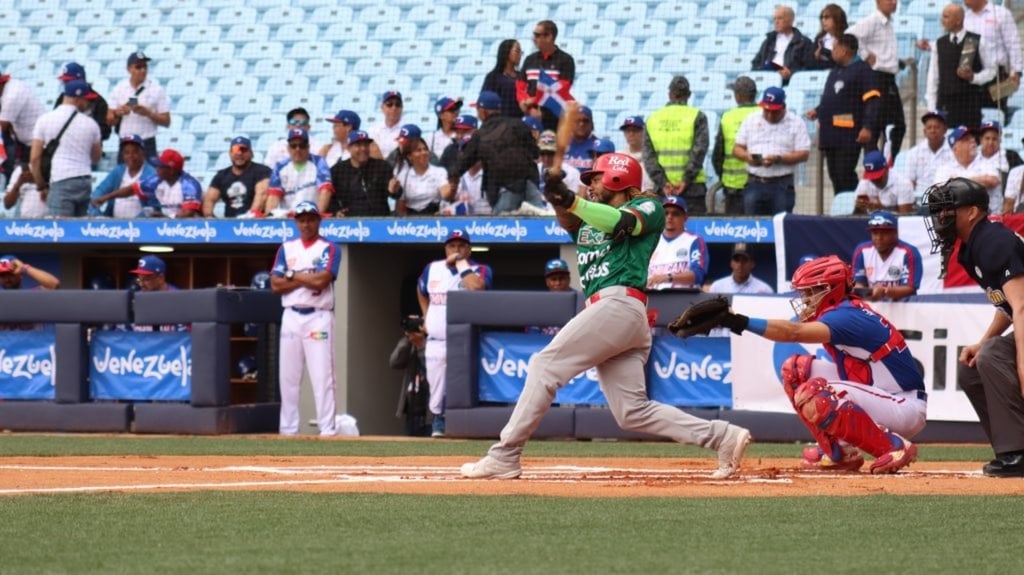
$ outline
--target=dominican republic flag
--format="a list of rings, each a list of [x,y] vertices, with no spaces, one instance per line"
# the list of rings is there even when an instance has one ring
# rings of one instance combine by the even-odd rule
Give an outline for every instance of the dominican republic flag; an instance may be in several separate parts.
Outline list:
[[[546,108],[552,111],[556,116],[561,117],[566,103],[575,100],[570,92],[570,87],[568,83],[555,79],[544,71],[540,71],[537,84],[538,105]]]

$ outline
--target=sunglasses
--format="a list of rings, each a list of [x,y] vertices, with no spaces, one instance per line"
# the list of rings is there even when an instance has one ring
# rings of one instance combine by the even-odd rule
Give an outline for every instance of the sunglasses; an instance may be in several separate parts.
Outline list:
[[[236,145],[232,147],[232,152],[239,153],[245,153],[250,151],[251,150],[247,147],[242,145]]]
[[[297,150],[305,149],[309,148],[309,144],[306,142],[295,142],[288,144],[290,149]]]
[[[534,32],[533,35],[534,38],[539,38],[548,36],[549,34],[545,32]]]
[[[298,125],[302,125],[306,126],[310,125],[308,120],[303,120],[295,118],[293,118],[288,120],[288,124],[293,126]]]
[[[384,106],[390,108],[398,107],[399,108],[403,107],[403,106],[402,102],[393,100],[387,102],[386,103],[385,101]]]

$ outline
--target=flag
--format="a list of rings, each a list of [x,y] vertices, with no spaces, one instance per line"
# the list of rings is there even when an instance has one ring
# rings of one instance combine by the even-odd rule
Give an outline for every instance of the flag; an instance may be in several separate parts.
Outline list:
[[[556,116],[561,117],[564,109],[567,102],[575,100],[570,92],[570,83],[555,79],[544,71],[540,71],[537,83],[537,89],[538,105],[546,108],[553,112]]]

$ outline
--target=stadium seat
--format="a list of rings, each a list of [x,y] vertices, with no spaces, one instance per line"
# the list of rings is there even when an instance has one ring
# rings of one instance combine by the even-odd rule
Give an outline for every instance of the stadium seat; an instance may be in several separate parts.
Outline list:
[[[668,87],[672,79],[672,74],[660,72],[653,72],[649,73],[638,73],[630,76],[626,82],[628,88],[642,95],[647,96],[651,94],[658,94],[663,100],[666,96],[668,91]]]
[[[485,41],[510,38],[514,37],[516,30],[515,24],[511,22],[500,21],[494,22],[481,22],[475,25],[470,33],[469,38],[482,40]]]
[[[715,37],[718,32],[718,23],[713,20],[684,20],[676,23],[672,34],[690,39],[694,42],[699,39],[705,37]]]
[[[744,39],[755,37],[761,38],[772,29],[771,22],[765,18],[737,18],[737,19],[726,22],[721,31],[723,36],[735,36]]]
[[[285,116],[289,110],[299,107],[304,108],[312,114],[317,115],[325,112],[325,99],[323,95],[319,94],[302,92],[304,93],[293,93],[283,96],[276,104],[273,108],[274,112],[281,116]]]
[[[635,23],[645,22],[646,18],[647,6],[640,2],[628,2],[620,0],[609,4],[605,7],[602,13],[602,18],[606,20],[613,21],[623,25],[627,28]]]
[[[387,56],[401,60],[419,56],[417,57],[430,56],[433,52],[433,47],[432,42],[410,38],[395,41],[391,43],[387,50]]]
[[[308,78],[304,76],[296,74],[291,75],[271,76],[264,81],[260,89],[264,93],[279,97],[294,94],[305,94],[309,92],[310,83]]]
[[[655,39],[667,35],[668,26],[666,22],[661,20],[647,20],[624,25],[620,35],[627,37],[631,37],[636,39],[645,41],[649,39]]]
[[[654,56],[663,56],[681,54],[686,54],[687,46],[687,39],[675,36],[661,36],[659,37],[653,37],[646,40],[638,53]]]
[[[480,74],[487,74],[493,67],[495,62],[493,57],[488,58],[469,55],[458,58],[452,67],[452,72],[461,74],[465,77]]]
[[[451,8],[447,6],[442,6],[430,4],[413,6],[405,15],[405,20],[409,22],[418,23],[427,23],[441,21],[451,21]]]
[[[252,25],[257,23],[258,19],[258,14],[255,8],[243,6],[232,6],[217,10],[212,22],[216,26],[229,27],[239,25]]]
[[[614,56],[608,66],[609,71],[625,75],[627,74],[652,72],[654,69],[654,60],[653,56],[646,54],[622,54]]]
[[[160,24],[163,18],[159,9],[155,8],[139,8],[137,3],[136,6],[123,12],[118,20],[118,24],[129,29],[144,25],[156,25]]]
[[[368,78],[380,76],[389,76],[397,73],[398,65],[398,61],[392,58],[368,57],[362,57],[355,61],[350,70],[349,73],[362,78]]]
[[[273,9],[263,12],[260,22],[274,28],[286,25],[296,24],[300,24],[306,21],[307,17],[305,10],[300,7],[285,5],[281,6],[279,1],[279,6]]]
[[[772,71],[749,71],[742,74],[753,80],[758,88],[759,92],[763,92],[765,88],[773,86],[781,86],[781,78],[778,72]]]
[[[356,60],[366,58],[377,58],[382,56],[383,52],[383,44],[378,41],[350,41],[342,44],[337,55],[340,58],[348,60]],[[398,67],[396,62],[395,67]]]
[[[228,133],[233,129],[234,119],[233,115],[217,114],[206,114],[194,116],[188,124],[188,131],[198,138],[203,135]],[[226,149],[227,146],[222,146],[220,150]]]
[[[42,51],[39,45],[27,43],[9,43],[5,42],[0,45],[0,62],[29,61],[34,61],[40,58]],[[0,70],[7,68],[2,64],[0,64]]]
[[[875,4],[870,2],[861,2],[851,11],[847,12],[848,21],[851,25],[869,15],[876,10]]]
[[[216,42],[220,40],[221,36],[221,27],[212,25],[192,25],[181,29],[179,36],[178,41],[189,45],[193,45],[206,42]]]
[[[422,78],[423,76],[445,74],[448,68],[448,59],[438,56],[427,56],[425,57],[417,57],[407,58],[404,70],[405,74],[414,78]]]
[[[619,91],[621,83],[621,78],[619,74],[614,72],[608,72],[604,73],[588,73],[578,75],[572,86],[572,92],[575,97],[588,101],[596,98],[598,94],[608,91],[615,92]]]
[[[559,38],[557,43],[560,49],[575,56],[583,53],[585,49],[584,42],[581,38]],[[532,48],[524,48],[524,54],[532,51]],[[494,49],[491,54],[496,55],[498,50]]]
[[[293,60],[283,58],[272,60],[262,60],[255,62],[250,73],[258,78],[278,78],[289,77],[295,75],[297,68],[297,63]]]
[[[691,55],[688,51],[683,53],[664,57],[656,68],[656,71],[675,75],[682,74],[687,76],[695,71],[705,70],[706,64],[706,58],[704,55],[696,54]],[[668,87],[667,81],[665,85],[665,91]]]
[[[819,93],[823,91],[828,74],[828,70],[813,70],[809,71],[800,71],[792,74],[787,91],[792,90],[798,90]]]
[[[223,111],[226,115],[242,117],[252,114],[263,114],[271,111],[273,102],[273,97],[267,94],[253,93],[241,93],[231,97]]]
[[[331,97],[338,95],[354,94],[360,91],[361,80],[357,76],[349,75],[327,75],[318,79],[316,84],[312,92]]]
[[[317,41],[319,34],[319,29],[317,25],[310,23],[292,23],[276,27],[274,38],[276,41],[285,43],[286,45],[296,43]]]
[[[652,14],[649,15],[648,19],[667,21],[697,19],[699,11],[696,3],[671,0],[657,4]]]
[[[31,31],[26,28],[4,27],[0,27],[0,43],[6,44],[29,44],[31,41]]]
[[[71,14],[76,14],[80,12],[105,7],[105,2],[102,0],[95,1],[89,0],[65,0],[62,7]],[[40,8],[39,4],[33,0],[26,0],[26,4],[30,5],[36,9]],[[17,17],[16,11],[12,16]],[[56,7],[60,7],[59,2]]]
[[[301,73],[312,80],[330,76],[339,77],[344,76],[347,66],[344,60],[310,57],[303,56],[297,57],[294,48],[291,56],[303,62]],[[311,52],[306,56],[311,56],[315,52]]]
[[[361,92],[357,92],[350,94],[339,94],[335,96],[326,107],[327,113],[343,109],[353,110],[360,115],[362,123],[362,128],[366,130],[375,123],[375,114],[379,114],[379,103],[373,95],[368,94]]]
[[[171,131],[169,132],[161,132],[159,136],[159,143],[165,148],[171,148],[187,154],[191,152],[196,146],[196,137],[193,133],[184,131],[178,132]],[[118,144],[116,138],[111,138],[108,142],[115,142],[113,149],[116,154]]]
[[[211,83],[208,78],[200,76],[192,77],[178,77],[170,79],[165,86],[165,91],[170,98],[179,98],[193,94],[206,94],[210,93]]]
[[[177,60],[185,57],[185,46],[180,43],[152,43],[145,46],[144,51],[147,56],[157,61],[164,60]]]
[[[183,5],[172,9],[163,20],[163,23],[178,28],[185,28],[200,23],[210,21],[210,13],[209,9],[203,7]]]
[[[708,2],[705,6],[702,13],[702,17],[706,19],[716,20],[722,22],[726,22],[733,19],[746,17],[748,7],[746,1],[726,0],[715,2]]]
[[[153,25],[134,26],[129,36],[128,42],[134,44],[141,46],[151,43],[170,43],[174,41],[174,30],[171,26]]]
[[[734,55],[739,53],[740,44],[739,39],[735,37],[717,36],[709,36],[700,38],[695,42],[692,48],[693,53],[698,54],[709,55],[730,54]]]
[[[1004,117],[1004,113],[1002,110],[995,108],[981,108],[982,116],[982,121],[992,121],[999,122],[1000,126],[1005,125]]]
[[[445,42],[449,41],[466,40],[468,35],[468,29],[466,24],[461,22],[438,21],[427,24],[419,39],[432,41],[435,42],[440,41]]]
[[[453,60],[466,55],[484,54],[483,43],[479,40],[452,38],[443,42],[433,53],[438,56],[442,56]],[[496,56],[497,50],[492,51]]]
[[[451,97],[461,97],[464,93],[465,82],[462,76],[457,74],[442,74],[438,75],[430,75],[423,77],[418,88],[419,92],[426,94],[433,100],[443,95]]]
[[[558,4],[553,15],[552,19],[567,22],[577,22],[582,23],[598,21],[598,8],[595,4],[580,2],[569,2],[562,4]]]
[[[1002,147],[1009,150],[1013,150],[1019,153],[1023,148],[1021,138],[1022,132],[1012,128],[1007,128],[1003,130],[1002,139]],[[897,158],[902,157],[902,156],[897,156]]]
[[[220,170],[228,167],[232,165],[231,156],[231,151],[224,151],[219,154],[211,164],[208,164],[208,168],[212,169],[215,173]],[[219,202],[215,205],[214,212],[214,217],[223,217],[223,213],[218,213],[217,207],[223,208],[225,202]],[[251,138],[258,134],[251,133],[241,128],[236,132],[241,135]],[[207,183],[208,187],[211,184]]]
[[[844,191],[835,194],[830,207],[830,215],[837,216],[852,215],[856,200],[856,191]]]
[[[743,73],[749,71],[751,65],[750,61],[746,55],[728,54],[720,54],[715,59],[712,65],[712,69],[732,75]]]
[[[805,112],[811,107],[817,106],[818,98],[814,97],[808,98],[804,91],[789,86],[785,89],[786,95],[786,104],[787,108],[802,117]]]
[[[456,14],[455,20],[470,24],[474,24],[484,22],[492,22],[501,20],[499,16],[500,7],[492,5],[470,5],[461,7]]]
[[[78,43],[70,44],[56,44],[52,45],[48,48],[44,57],[52,61],[61,63],[71,61],[75,61],[80,62],[88,60],[89,47],[87,45]]]
[[[934,18],[938,15],[940,15],[943,8],[946,4],[945,0],[911,0],[906,6],[905,12],[907,15],[920,16],[927,18]]]
[[[261,24],[237,24],[230,27],[223,39],[228,42],[233,42],[237,44],[243,44],[249,42],[256,42],[266,40],[270,35],[268,26]]]
[[[231,126],[235,120],[231,118],[226,129],[219,126],[214,126],[215,129],[198,135],[202,136],[198,143],[193,150],[193,155],[200,155],[219,154],[230,148],[230,141],[234,136],[234,132]],[[203,165],[204,169],[208,161],[207,157]],[[188,169],[188,163],[186,163],[186,169]]]
[[[692,94],[703,94],[712,90],[723,88],[727,85],[726,76],[724,73],[713,71],[704,71],[693,74],[688,74],[687,77],[689,81]]]
[[[93,51],[94,58],[99,49],[107,47],[110,44],[123,44],[126,38],[126,30],[118,26],[96,26],[85,29],[81,35],[79,40],[84,43],[96,47]]]
[[[573,27],[571,37],[587,40],[614,39],[617,35],[617,22],[609,20],[597,21],[581,21]]]
[[[606,113],[615,114],[624,111],[639,110],[641,105],[641,98],[639,93],[630,91],[630,92],[614,90],[616,91],[606,91],[599,94],[593,104],[593,109]],[[606,118],[601,125],[606,125],[607,121]],[[597,125],[596,118],[595,119],[595,125]]]
[[[393,6],[368,6],[359,11],[356,21],[368,24],[395,23],[402,21],[400,8]]]
[[[545,4],[537,4],[517,3],[509,6],[505,14],[504,19],[518,24],[533,24],[541,20],[547,19],[549,14],[549,7]]]
[[[255,94],[259,88],[259,80],[252,76],[245,74],[238,75],[230,76],[217,75],[212,77],[219,78],[213,87],[213,93],[220,96],[223,99],[228,100],[237,95]]]
[[[245,75],[248,67],[247,63],[241,60],[233,59],[218,59],[208,61],[202,66],[202,75],[213,78],[237,76]]]
[[[417,32],[417,28],[416,24],[408,22],[385,22],[377,25],[369,37],[384,42],[412,39],[416,38]]]
[[[829,4],[836,4],[841,7],[848,16],[851,14],[848,0],[810,0],[804,8],[798,11],[798,14],[802,13],[817,20],[825,6]],[[817,29],[812,30],[802,30],[803,33],[812,37],[817,34]],[[942,11],[940,6],[940,10],[934,13],[937,14]],[[760,13],[754,13],[755,16]]]
[[[732,91],[724,87],[717,89],[712,89],[705,94],[699,106],[701,110],[706,111],[724,112],[731,109],[737,105]]]
[[[613,57],[622,54],[632,54],[636,53],[635,46],[635,39],[627,37],[610,37],[596,39],[592,42],[587,53],[593,56],[600,56]]]
[[[51,61],[43,59],[31,61],[23,60],[13,61],[4,68],[3,73],[12,77],[18,79],[28,82],[32,80],[39,79],[48,81],[44,86],[48,85],[56,89],[55,78],[56,72]],[[43,92],[36,91],[37,95],[41,96]]]
[[[772,22],[775,6],[782,5],[788,6],[793,9],[796,15],[799,16],[803,13],[813,14],[814,18],[817,19],[820,9],[814,12],[808,12],[804,9],[800,9],[798,0],[758,0],[756,3],[751,0],[748,13],[750,17],[761,18],[768,22]],[[812,38],[816,31],[801,30],[806,35],[810,35]]]
[[[175,114],[189,117],[206,114],[211,115],[218,114],[221,110],[221,98],[217,95],[199,92],[194,92],[181,97],[174,103],[173,110]]]
[[[82,10],[76,13],[71,21],[71,25],[83,28],[94,26],[113,26],[115,19],[113,11],[100,8]]]
[[[403,94],[404,105],[408,105],[408,98],[412,96],[412,91],[413,81],[411,77],[405,75],[395,74],[377,75],[368,79],[366,91],[370,94],[378,96],[389,90],[397,90]]]
[[[68,13],[62,10],[44,9],[38,9],[32,11],[22,19],[20,26],[32,29],[39,29],[54,26],[65,26],[67,23]],[[42,41],[43,37],[37,35],[37,41]]]
[[[357,23],[349,21],[341,21],[327,27],[320,36],[321,40],[337,43],[364,42],[368,37],[368,26],[364,23]]]
[[[243,45],[239,51],[236,57],[250,61],[261,61],[279,59],[283,57],[284,51],[284,46],[281,42],[264,41],[249,42]]]
[[[33,36],[35,43],[45,46],[57,44],[72,44],[77,42],[79,33],[77,28],[62,25],[58,25],[46,26],[39,29],[37,33]]]
[[[219,59],[230,59],[234,58],[235,44],[226,42],[202,42],[194,45],[191,51],[191,57],[199,62],[204,62]]]

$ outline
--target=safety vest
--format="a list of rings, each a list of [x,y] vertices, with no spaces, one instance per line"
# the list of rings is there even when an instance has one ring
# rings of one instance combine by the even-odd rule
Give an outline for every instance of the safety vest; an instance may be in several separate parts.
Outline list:
[[[744,189],[747,182],[747,176],[746,163],[736,158],[732,153],[738,131],[744,120],[751,114],[760,110],[756,104],[732,109],[723,114],[720,124],[724,142],[724,151],[723,172],[720,176],[723,187],[731,189]]]
[[[669,105],[651,115],[646,126],[653,147],[657,154],[658,162],[662,168],[669,183],[676,184],[682,182],[685,168],[689,162],[693,141],[696,117],[700,110],[684,104],[682,105]],[[693,182],[701,183],[705,182],[705,175],[702,168]]]

